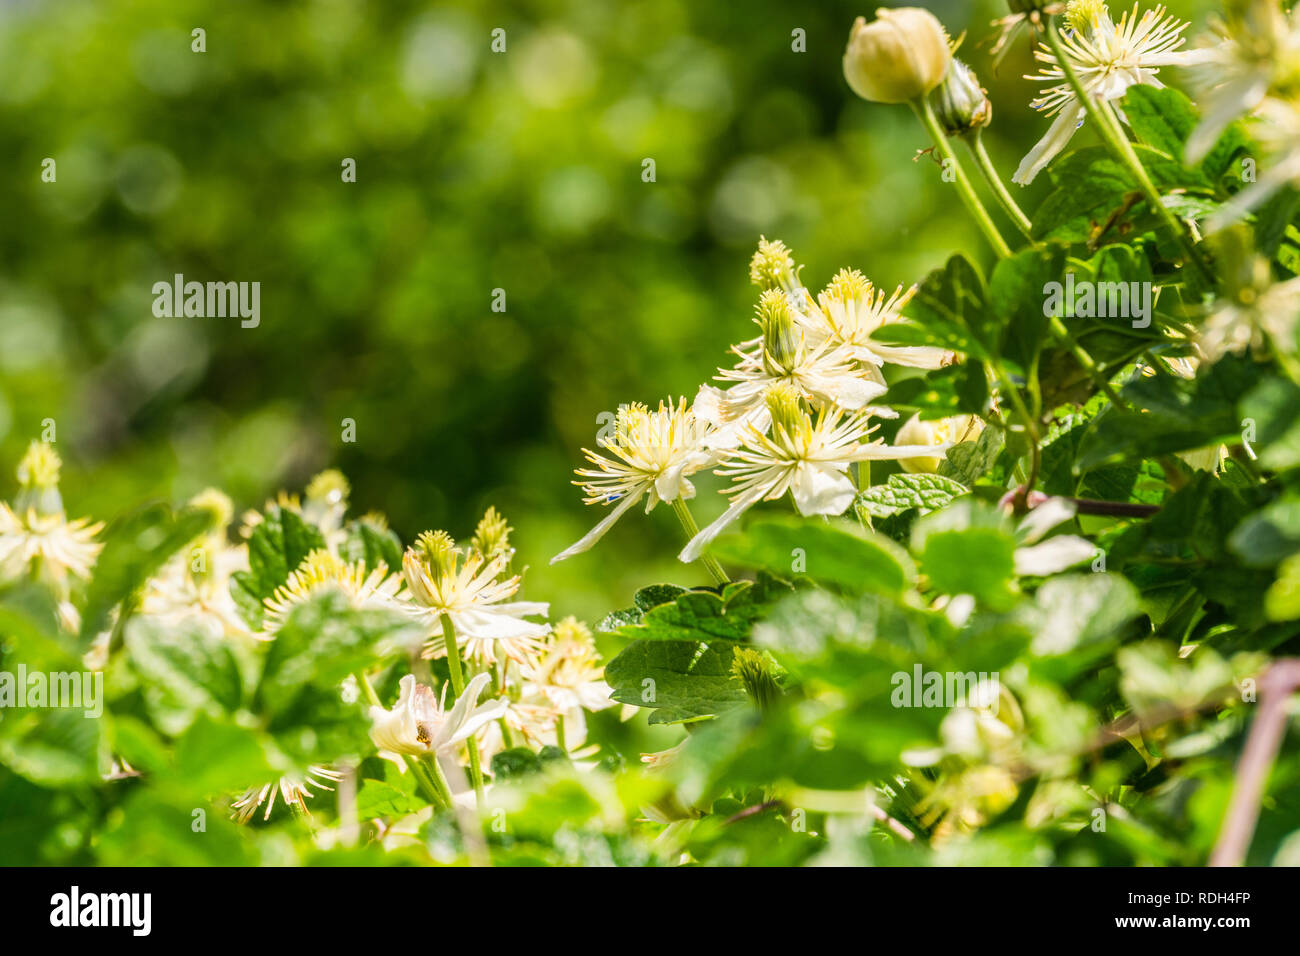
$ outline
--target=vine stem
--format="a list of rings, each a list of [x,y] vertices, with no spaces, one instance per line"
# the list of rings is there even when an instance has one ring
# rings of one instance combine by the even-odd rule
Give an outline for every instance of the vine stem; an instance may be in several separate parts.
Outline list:
[[[977,167],[1002,207],[1024,236],[1037,246],[1033,239],[1031,221],[1016,202],[999,176],[985,148],[982,136],[982,130],[978,129],[968,138],[968,143],[975,158]]]
[[[448,662],[449,674],[455,699],[459,699],[464,692],[465,684],[454,625],[447,613],[442,613],[441,618],[445,648]],[[481,807],[484,789],[481,769],[475,734],[471,734],[466,740],[469,757],[471,776],[477,799]]]
[[[1153,211],[1173,233],[1191,264],[1209,285],[1214,286],[1213,276],[1188,232],[1184,223],[1166,207],[1161,196],[1138,157],[1130,141],[1120,128],[1109,106],[1096,100],[1084,87],[1065,52],[1057,24],[1057,16],[1046,17],[1046,33],[1049,46],[1076,99],[1115,158],[1132,173]]]
[[[946,135],[940,126],[927,96],[923,96],[911,102],[912,108],[930,136],[936,149],[952,169],[955,183],[966,207],[1000,259],[1010,257],[1011,250],[976,194],[964,169],[951,148]]]
[[[680,496],[671,502],[675,512],[684,530],[689,541],[699,534],[700,530],[684,499]],[[706,554],[700,557],[700,561],[710,573],[718,585],[725,585],[730,583],[730,579],[716,559]]]
[[[449,790],[444,793],[436,784],[419,761],[407,754],[400,754],[404,763],[415,778],[418,786],[430,802],[443,809],[451,808],[451,799]],[[371,705],[383,709],[383,705],[364,671],[358,670],[355,675]]]
[[[1244,863],[1257,823],[1265,787],[1285,733],[1288,720],[1287,703],[1289,696],[1300,687],[1300,659],[1291,658],[1275,662],[1259,679],[1259,707],[1237,767],[1236,781],[1222,828],[1208,864],[1212,867],[1238,866]]]

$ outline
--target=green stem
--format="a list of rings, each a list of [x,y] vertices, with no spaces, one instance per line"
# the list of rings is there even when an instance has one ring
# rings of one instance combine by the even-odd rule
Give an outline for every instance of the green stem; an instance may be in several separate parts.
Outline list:
[[[968,143],[976,160],[976,164],[988,185],[1004,210],[1025,237],[1033,242],[1031,221],[1016,202],[998,175],[983,143],[982,130],[977,129],[968,139]]]
[[[1090,95],[1079,79],[1063,47],[1055,16],[1045,18],[1048,44],[1074,95],[1115,159],[1132,173],[1152,210],[1171,231],[1183,249],[1188,260],[1210,286],[1214,286],[1213,277],[1183,222],[1169,210],[1141,162],[1128,138],[1119,127],[1110,108]]]
[[[953,173],[955,183],[966,207],[1000,258],[1008,258],[1011,254],[1011,250],[976,194],[962,166],[952,150],[947,137],[940,126],[928,98],[923,96],[911,104],[919,119],[929,134],[938,152],[948,164]]]
[[[426,798],[437,807],[445,809],[451,806],[449,790],[445,797],[422,770],[420,763],[409,754],[400,754],[404,763],[416,779],[418,787],[423,791]],[[355,675],[371,705],[383,709],[383,705],[364,671],[358,670]]]
[[[442,613],[441,618],[445,647],[448,663],[449,674],[455,699],[459,699],[464,692],[465,684],[454,625],[448,614]],[[466,740],[469,757],[471,776],[477,797],[481,804],[484,789],[479,757],[475,737],[472,733]]]
[[[561,715],[556,717],[556,739],[558,749],[567,754],[567,748],[565,740],[565,736],[564,717]]]
[[[685,531],[688,541],[692,539],[699,534],[700,530],[684,499],[679,496],[672,502],[674,510]],[[716,559],[708,555],[702,555],[700,559],[702,563],[712,576],[717,584],[722,585],[730,583],[730,579]]]
[[[432,783],[443,796],[449,808],[454,807],[454,798],[449,784],[438,760],[437,755],[430,753],[428,758],[417,763],[429,777]]]
[[[1053,333],[1064,342],[1074,356],[1116,407],[1130,409],[1130,407],[1113,387],[1105,373],[1087,351],[1071,335],[1059,316],[1051,316],[1050,326]]]

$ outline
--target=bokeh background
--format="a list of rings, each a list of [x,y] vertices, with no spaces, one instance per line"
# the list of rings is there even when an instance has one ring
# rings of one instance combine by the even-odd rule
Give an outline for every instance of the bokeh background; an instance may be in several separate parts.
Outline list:
[[[918,280],[958,248],[983,256],[983,245],[930,160],[912,161],[925,138],[908,109],[859,102],[844,84],[839,61],[852,19],[876,4],[756,0],[740,5],[685,0],[425,3],[351,0],[11,0],[0,7],[0,496],[13,492],[12,468],[45,419],[55,419],[69,511],[109,518],[149,498],[181,501],[209,484],[224,487],[242,510],[333,465],[352,479],[354,511],[382,510],[405,541],[428,527],[467,537],[485,506],[495,503],[514,524],[530,598],[553,600],[556,613],[596,619],[652,580],[703,583],[674,559],[682,537],[670,510],[626,517],[597,550],[553,568],[546,561],[600,518],[568,481],[602,414],[625,402],[693,394],[752,327],[747,261],[760,233],[787,241],[817,288],[842,266],[857,266],[882,286]],[[987,51],[1002,2],[922,2],[948,25],[996,104],[988,147],[1007,176],[1048,122],[1030,111],[1032,55],[1023,35],[994,76]],[[197,281],[261,281],[261,326],[244,330],[234,318],[154,318],[152,286],[178,273]],[[706,479],[696,515],[706,521],[723,507]],[[1199,30],[1208,2],[1169,2]],[[43,158],[57,160],[57,183],[40,181]],[[357,183],[341,181],[343,158],[356,159]],[[191,52],[193,28],[206,30],[206,53]],[[505,30],[506,53],[490,51],[494,29]],[[356,442],[342,442],[342,420],[355,420]],[[1047,186],[1046,177],[1024,194],[1030,208]],[[505,290],[506,312],[492,311],[494,289]],[[642,181],[644,159],[654,159],[656,182]],[[795,29],[804,31],[806,52],[792,50]]]

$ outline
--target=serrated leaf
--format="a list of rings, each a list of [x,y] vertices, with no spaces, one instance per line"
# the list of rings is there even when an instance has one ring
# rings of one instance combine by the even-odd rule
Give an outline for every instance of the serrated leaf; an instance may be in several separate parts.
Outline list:
[[[735,642],[725,640],[706,643],[690,641],[640,640],[626,648],[605,667],[605,678],[613,690],[612,699],[637,706],[653,708],[650,723],[669,723],[717,715],[743,704],[748,700],[743,685],[731,674]]]
[[[954,498],[969,492],[968,488],[954,479],[937,474],[920,473],[916,474],[895,474],[890,476],[886,484],[873,486],[859,494],[855,506],[860,511],[876,518],[884,518],[914,509],[923,514],[943,507]]]

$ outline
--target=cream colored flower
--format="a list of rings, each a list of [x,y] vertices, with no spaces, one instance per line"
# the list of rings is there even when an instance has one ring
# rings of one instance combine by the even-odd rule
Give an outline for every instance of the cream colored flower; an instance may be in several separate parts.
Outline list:
[[[146,585],[141,601],[140,613],[174,625],[185,623],[196,624],[226,637],[249,636],[249,631],[231,593],[230,585],[233,574],[248,569],[247,545],[231,546],[226,539],[226,529],[233,513],[233,506],[228,497],[216,490],[208,489],[191,499],[189,506],[209,509],[217,516],[216,528],[178,551]]]
[[[713,466],[718,454],[705,448],[704,443],[711,427],[707,422],[699,420],[682,398],[677,404],[662,402],[654,413],[639,402],[619,409],[612,436],[599,438],[597,443],[610,454],[606,456],[584,448],[584,454],[594,468],[577,470],[576,474],[584,480],[573,482],[584,488],[586,504],[612,505],[611,509],[587,535],[551,559],[551,565],[589,550],[624,513],[644,499],[647,514],[659,503],[693,498],[696,491],[688,476]]]
[[[869,101],[885,103],[903,103],[915,100],[928,93],[941,83],[947,72],[951,58],[948,37],[941,23],[928,11],[913,7],[876,10],[877,19],[869,23],[861,16],[853,24],[842,64],[846,80],[857,95]]]
[[[983,430],[983,421],[976,416],[970,415],[953,416],[935,420],[922,420],[918,412],[899,429],[894,440],[901,445],[926,445],[938,447],[949,447],[954,444],[975,440]],[[937,473],[943,458],[932,456],[901,459],[900,465],[904,471],[912,473]]]
[[[471,679],[450,711],[445,708],[446,684],[441,702],[429,686],[417,683],[413,675],[404,675],[399,682],[399,699],[391,711],[375,705],[370,708],[371,728],[370,735],[379,750],[390,753],[416,755],[427,753],[443,755],[453,754],[458,746],[473,735],[480,727],[502,716],[508,703],[500,698],[479,706],[478,697],[491,678],[486,672]]]
[[[869,405],[888,389],[877,365],[859,365],[854,356],[827,338],[815,345],[803,322],[797,322],[790,296],[782,290],[769,289],[762,292],[755,320],[761,328],[761,337],[733,348],[740,361],[733,369],[719,369],[719,380],[735,383],[725,390],[706,385],[701,387],[694,404],[696,416],[714,425],[716,430],[707,436],[706,443],[717,449],[735,448],[748,427],[766,433],[771,423],[766,396],[777,385],[789,386],[809,404],[851,411],[869,411],[879,417],[897,417],[889,409]]]
[[[0,583],[28,576],[44,582],[60,600],[66,600],[69,592],[69,577],[87,579],[103,545],[94,540],[103,527],[102,523],[92,523],[87,519],[67,520],[58,486],[61,459],[47,443],[33,442],[17,468],[20,488],[12,507],[0,501]]]
[[[1167,16],[1163,4],[1140,14],[1136,2],[1131,13],[1123,13],[1118,24],[1113,21],[1104,0],[1071,0],[1066,10],[1071,28],[1062,38],[1062,47],[1085,92],[1105,107],[1124,96],[1131,87],[1142,84],[1163,88],[1157,76],[1160,66],[1189,66],[1210,61],[1209,50],[1178,50],[1186,42],[1182,34],[1189,24]],[[1053,85],[1030,106],[1056,118],[1045,137],[1025,156],[1012,181],[1028,185],[1065,147],[1086,116],[1086,108],[1077,99],[1055,55],[1044,45],[1034,56],[1046,65],[1039,74],[1025,78]]]
[[[425,648],[425,657],[443,657],[447,652],[445,637],[439,626],[444,614],[451,622],[466,657],[486,664],[498,661],[498,650],[510,659],[521,660],[550,630],[549,624],[526,621],[525,617],[547,615],[549,603],[506,600],[518,593],[521,576],[505,574],[509,558],[503,554],[489,560],[473,550],[464,556],[445,532],[425,532],[403,557],[403,570],[416,617],[429,627],[432,635]]]
[[[840,271],[817,297],[817,307],[798,318],[814,345],[827,344],[863,363],[878,366],[888,363],[926,369],[936,369],[952,363],[955,357],[951,351],[927,346],[893,346],[874,341],[872,335],[888,324],[900,321],[902,312],[918,290],[915,285],[905,292],[901,285],[888,297],[858,271],[845,269]]]
[[[558,623],[545,643],[521,666],[521,673],[527,687],[533,688],[559,712],[580,719],[582,711],[599,711],[613,706],[617,703],[609,698],[613,690],[603,679],[604,668],[600,661],[590,629],[572,616]]]
[[[333,788],[323,781],[336,782],[344,775],[325,766],[311,766],[301,776],[285,776],[274,782],[249,789],[232,803],[233,818],[242,824],[247,823],[261,806],[265,804],[264,820],[269,820],[276,801],[277,793],[281,796],[285,805],[309,815],[306,800],[314,798],[313,789],[333,792]]]
[[[348,563],[328,550],[318,549],[309,553],[302,563],[265,603],[264,637],[270,639],[283,625],[296,606],[317,595],[333,589],[340,591],[355,609],[404,610],[405,606],[401,599],[402,579],[389,571],[381,561],[373,570],[367,571],[364,562]]]
[[[849,415],[823,407],[814,422],[801,407],[798,394],[789,385],[773,386],[766,398],[772,424],[770,437],[751,424],[744,433],[742,446],[732,451],[718,474],[733,478],[735,484],[723,492],[733,495],[732,503],[724,514],[694,537],[678,557],[688,563],[699,557],[712,541],[758,501],[778,499],[788,492],[802,515],[840,515],[848,508],[857,492],[847,472],[851,462],[930,456],[945,449],[932,446],[891,446],[867,438],[877,428],[864,413]]]
[[[1226,18],[1211,20],[1211,32],[1200,44],[1207,52],[1205,62],[1194,67],[1189,78],[1204,117],[1186,143],[1186,159],[1197,164],[1208,154],[1229,124],[1261,106],[1271,93],[1285,99],[1300,93],[1300,12],[1283,12],[1278,0],[1230,0]]]

